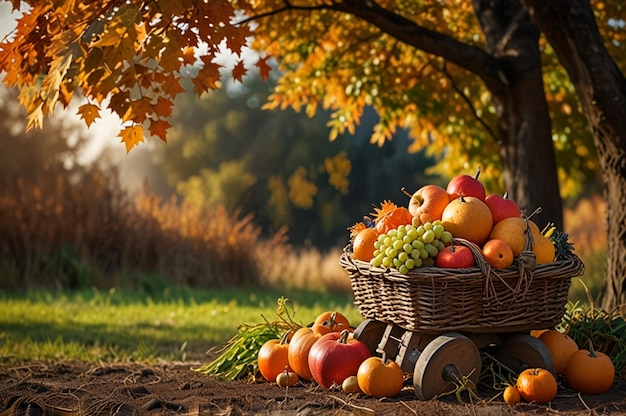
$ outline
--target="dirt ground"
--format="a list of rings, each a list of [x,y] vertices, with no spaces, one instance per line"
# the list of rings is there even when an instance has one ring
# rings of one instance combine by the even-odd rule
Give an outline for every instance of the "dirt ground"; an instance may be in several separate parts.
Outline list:
[[[98,365],[81,363],[64,363],[49,364],[35,362],[13,367],[0,366],[0,416],[21,415],[27,416],[44,415],[64,416],[77,415],[271,415],[395,415],[481,415],[486,416],[531,414],[536,415],[591,415],[626,414],[626,382],[618,381],[608,393],[598,396],[579,396],[570,392],[561,394],[548,405],[522,404],[511,406],[504,404],[500,397],[472,404],[459,402],[454,395],[428,401],[418,401],[409,381],[400,395],[392,399],[380,400],[357,394],[347,394],[337,389],[326,391],[311,383],[301,383],[287,389],[266,382],[220,381],[191,369],[200,367],[201,363],[167,363],[156,365],[147,365],[132,363]],[[495,392],[479,392],[480,397],[494,397]]]

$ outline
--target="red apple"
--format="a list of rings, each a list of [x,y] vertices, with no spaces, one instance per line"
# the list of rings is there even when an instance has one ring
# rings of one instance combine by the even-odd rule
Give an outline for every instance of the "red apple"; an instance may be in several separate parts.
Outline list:
[[[484,199],[492,214],[494,225],[504,219],[511,217],[521,217],[521,210],[516,202],[508,197],[508,193],[506,193],[502,196],[498,194],[490,194]]]
[[[484,202],[485,201],[486,193],[484,186],[478,179],[481,171],[480,167],[479,167],[474,177],[465,174],[454,177],[448,184],[447,191],[450,196],[450,202],[460,196],[472,196],[477,198]]]
[[[440,186],[429,184],[422,187],[412,194],[408,207],[409,211],[413,217],[419,217],[423,214],[428,214],[431,219],[430,221],[441,219],[443,211],[449,202],[450,201],[448,192]]]
[[[465,246],[452,244],[452,245],[446,247],[438,253],[435,259],[435,266],[442,268],[467,268],[475,266],[475,260],[471,250]]]
[[[322,388],[328,389],[334,384],[341,386],[344,380],[350,376],[356,376],[360,365],[363,361],[371,356],[369,348],[362,342],[353,337],[346,329],[341,332],[332,332],[324,335],[315,342],[311,347],[309,351],[308,360],[309,368],[313,378]]]

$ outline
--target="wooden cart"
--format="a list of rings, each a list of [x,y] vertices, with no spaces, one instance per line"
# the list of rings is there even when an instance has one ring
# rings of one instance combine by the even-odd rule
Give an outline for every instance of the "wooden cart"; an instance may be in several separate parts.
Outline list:
[[[490,349],[498,361],[516,373],[526,367],[541,367],[554,372],[554,365],[549,350],[541,341],[530,335],[530,330],[551,328],[560,323],[564,314],[572,278],[583,274],[584,265],[576,255],[547,264],[536,265],[532,248],[525,250],[509,269],[493,271],[482,256],[478,247],[464,240],[455,239],[456,243],[466,245],[474,252],[477,267],[465,269],[416,268],[404,275],[393,269],[376,268],[365,262],[352,259],[350,244],[346,247],[339,262],[349,274],[356,304],[365,320],[355,329],[354,336],[366,345],[374,355],[384,355],[398,363],[405,373],[412,374],[416,396],[423,401],[456,390],[455,381],[465,376],[476,385],[480,376],[482,365],[481,350]]]

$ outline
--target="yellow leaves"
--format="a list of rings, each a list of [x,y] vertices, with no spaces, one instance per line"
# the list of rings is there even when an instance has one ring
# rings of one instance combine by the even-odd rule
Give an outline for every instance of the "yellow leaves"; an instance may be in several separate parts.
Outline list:
[[[121,131],[117,137],[121,137],[121,142],[125,144],[127,154],[134,147],[138,145],[140,142],[144,142],[144,138],[143,129],[141,125],[134,125],[125,128]]]
[[[307,169],[301,166],[295,170],[295,172],[288,178],[289,198],[296,207],[303,209],[310,209],[313,205],[313,198],[317,191],[317,186],[307,178]]]
[[[345,151],[342,151],[331,158],[326,158],[324,161],[324,167],[329,176],[329,183],[337,190],[344,194],[348,194],[348,186],[349,184],[348,177],[351,171],[351,161],[349,160]]]
[[[191,1],[154,0],[150,2],[131,0],[124,2],[85,2],[73,0],[60,0],[52,2],[29,2],[31,7],[19,20],[13,38],[0,46],[0,72],[5,72],[3,83],[21,88],[21,101],[28,113],[29,127],[41,126],[44,117],[52,111],[58,101],[67,106],[75,91],[81,91],[91,104],[81,106],[77,113],[89,127],[98,116],[101,106],[106,106],[134,127],[126,127],[119,135],[129,151],[143,140],[143,127],[149,129],[151,135],[166,141],[166,133],[170,125],[167,121],[174,98],[184,90],[181,84],[181,67],[195,64],[199,58],[205,64],[194,80],[195,91],[200,94],[220,86],[220,66],[213,61],[226,44],[236,53],[240,53],[251,31],[246,25],[235,26],[233,22],[234,10],[229,0]],[[246,69],[241,62],[232,68],[234,78],[241,80],[246,73]],[[263,76],[268,77],[270,67],[264,60],[260,60],[258,66]],[[208,47],[197,47],[203,43]]]
[[[100,109],[98,106],[88,103],[80,106],[77,112],[77,114],[81,116],[80,118],[83,119],[88,127],[98,118],[101,117],[99,113]]]

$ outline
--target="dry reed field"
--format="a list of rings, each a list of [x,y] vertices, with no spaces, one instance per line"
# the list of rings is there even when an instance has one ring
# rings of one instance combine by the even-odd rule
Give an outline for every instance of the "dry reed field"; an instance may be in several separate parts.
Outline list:
[[[165,200],[146,188],[137,195],[130,195],[123,189],[116,174],[104,175],[100,170],[90,170],[76,176],[43,174],[20,178],[0,176],[0,268],[3,278],[0,284],[3,288],[35,287],[52,288],[134,286],[160,280],[170,284],[204,287],[251,284],[321,290],[350,291],[350,284],[338,262],[341,249],[322,252],[314,248],[294,248],[288,243],[286,229],[269,236],[264,234],[251,215],[230,214],[223,208],[209,208],[181,202],[174,198]],[[604,204],[600,196],[580,201],[576,207],[565,212],[565,228],[583,260],[605,250]]]

